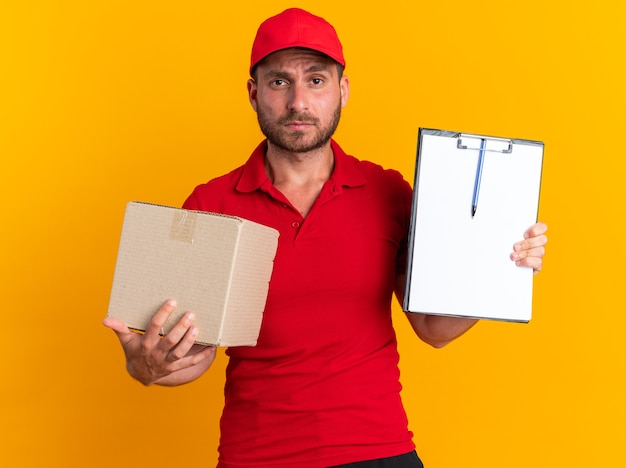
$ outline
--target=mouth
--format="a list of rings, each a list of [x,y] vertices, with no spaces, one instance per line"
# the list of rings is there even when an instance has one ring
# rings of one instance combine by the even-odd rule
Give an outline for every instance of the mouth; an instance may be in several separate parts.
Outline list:
[[[309,121],[290,121],[285,123],[285,126],[292,129],[298,129],[302,128],[303,129],[314,125],[314,123]]]
[[[317,119],[313,118],[314,117],[303,115],[305,114],[297,115],[295,112],[290,115],[285,116],[278,122],[288,128],[293,129],[304,129],[317,124]]]

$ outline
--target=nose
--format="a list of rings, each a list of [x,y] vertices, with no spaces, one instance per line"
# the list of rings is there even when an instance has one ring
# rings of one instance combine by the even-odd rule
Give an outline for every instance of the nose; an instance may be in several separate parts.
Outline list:
[[[288,102],[288,109],[298,112],[308,109],[308,94],[307,90],[305,86],[299,83],[295,83],[291,85]]]

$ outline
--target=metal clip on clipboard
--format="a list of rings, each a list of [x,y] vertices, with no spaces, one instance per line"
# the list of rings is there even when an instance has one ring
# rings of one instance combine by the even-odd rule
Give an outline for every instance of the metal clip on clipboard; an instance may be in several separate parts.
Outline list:
[[[469,134],[457,134],[457,148],[464,150],[474,150],[481,151],[481,143],[484,139],[485,142],[496,142],[506,144],[505,149],[499,149],[489,148],[488,143],[482,151],[489,152],[494,152],[502,154],[511,154],[513,149],[513,140],[507,139]],[[474,145],[470,145],[471,142],[474,142]]]

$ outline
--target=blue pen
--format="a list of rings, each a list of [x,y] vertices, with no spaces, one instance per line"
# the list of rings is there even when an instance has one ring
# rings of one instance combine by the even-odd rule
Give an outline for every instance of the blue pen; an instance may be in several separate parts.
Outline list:
[[[481,138],[481,144],[479,152],[477,168],[476,172],[474,189],[472,203],[472,219],[475,214],[477,209],[480,186],[482,175],[482,171],[483,167],[485,150],[486,140]]]

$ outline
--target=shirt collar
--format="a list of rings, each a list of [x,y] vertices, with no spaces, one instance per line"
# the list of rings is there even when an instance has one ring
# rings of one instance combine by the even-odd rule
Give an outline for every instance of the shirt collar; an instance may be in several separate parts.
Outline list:
[[[265,155],[267,148],[267,140],[263,140],[255,149],[243,167],[242,174],[237,184],[236,189],[241,192],[250,192],[272,184],[267,176],[264,165]],[[334,156],[334,168],[330,178],[336,186],[353,187],[359,186],[365,184],[366,180],[364,176],[358,168],[358,159],[346,154],[338,144],[333,140],[331,140],[331,146]]]

